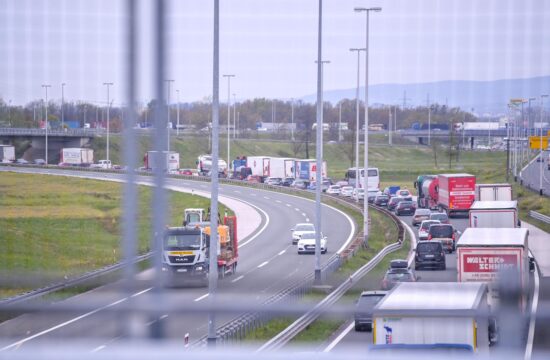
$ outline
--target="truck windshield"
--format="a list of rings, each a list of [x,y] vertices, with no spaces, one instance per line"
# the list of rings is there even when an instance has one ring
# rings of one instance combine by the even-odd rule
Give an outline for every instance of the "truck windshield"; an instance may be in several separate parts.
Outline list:
[[[201,236],[198,234],[191,234],[185,235],[181,234],[175,235],[176,234],[171,234],[166,236],[164,242],[164,246],[165,250],[193,250],[200,249],[201,243]]]

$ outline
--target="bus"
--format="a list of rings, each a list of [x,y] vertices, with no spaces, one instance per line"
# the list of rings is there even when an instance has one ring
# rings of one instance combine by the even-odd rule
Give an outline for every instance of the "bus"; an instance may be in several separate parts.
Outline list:
[[[378,168],[368,168],[368,189],[379,189],[380,185],[380,181],[379,170]],[[346,170],[345,178],[349,185],[355,186],[357,167],[353,167]],[[364,175],[364,168],[359,168],[359,188],[363,187],[365,173]]]

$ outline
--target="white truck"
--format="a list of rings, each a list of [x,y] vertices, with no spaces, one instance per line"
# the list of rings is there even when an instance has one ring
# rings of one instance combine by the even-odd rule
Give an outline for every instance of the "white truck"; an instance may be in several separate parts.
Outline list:
[[[505,183],[501,183],[497,184],[476,184],[475,189],[475,201],[512,201],[512,185]]]
[[[14,146],[8,145],[0,145],[0,162],[5,163],[10,163],[15,161],[15,153]]]
[[[521,224],[518,218],[517,201],[475,201],[471,207],[469,213],[469,226],[473,228],[511,228],[520,227]]]
[[[111,169],[112,165],[111,161],[109,160],[99,160],[98,163],[89,165],[91,168],[104,169]]]
[[[381,354],[386,351],[391,354],[394,349],[406,349],[422,351],[425,357],[430,349],[449,350],[455,352],[463,351],[466,356],[472,353],[483,355],[488,355],[490,333],[488,314],[487,291],[487,285],[482,283],[426,282],[403,282],[396,285],[374,308],[372,313],[373,325],[373,345],[369,351]]]
[[[268,177],[273,175],[270,175],[271,157],[265,156],[248,156],[247,159],[247,166],[251,169],[252,175],[256,175],[262,177]]]
[[[196,162],[198,174],[202,176],[207,176],[210,171],[211,171],[212,167],[212,156],[208,154],[204,154],[199,156]],[[225,160],[218,158],[218,173],[227,173],[227,164]]]
[[[460,238],[457,244],[457,282],[484,282],[489,283],[489,303],[491,307],[498,307],[499,295],[496,283],[503,270],[508,280],[516,282],[525,295],[528,284],[529,270],[528,243],[528,230],[524,228],[467,228]],[[520,302],[523,309],[526,303],[524,295]]]
[[[295,164],[296,160],[291,158],[287,158],[271,157],[269,165],[269,177],[276,177],[281,178],[294,177],[295,169]]]
[[[180,166],[179,157],[179,153],[171,151],[162,151],[161,161],[160,159],[161,164],[156,164],[157,158],[157,151],[148,151],[144,157],[144,167],[148,170],[154,171],[158,167],[162,168],[164,172],[170,173],[177,172]]]
[[[315,181],[317,172],[317,164],[315,159],[307,159],[305,160],[296,160],[295,171],[295,178],[310,181]],[[321,173],[322,178],[327,178],[327,168],[326,161],[323,161],[322,164],[322,175]]]
[[[60,163],[65,165],[76,166],[88,166],[94,163],[93,156],[93,149],[81,148],[62,148],[60,154]]]

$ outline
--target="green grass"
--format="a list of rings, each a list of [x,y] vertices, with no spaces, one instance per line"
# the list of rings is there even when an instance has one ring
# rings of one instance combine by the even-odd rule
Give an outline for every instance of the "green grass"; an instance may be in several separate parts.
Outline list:
[[[0,296],[10,296],[24,290],[28,287],[17,283],[15,275],[32,274],[31,288],[36,288],[60,279],[77,275],[115,263],[121,259],[121,215],[122,185],[117,183],[67,177],[10,173],[3,173],[0,179],[0,228],[2,232],[0,239],[0,273],[7,278],[15,279],[13,286],[2,286]],[[150,249],[151,223],[150,205],[152,196],[152,189],[143,186],[139,188],[137,232],[138,236],[136,242],[139,253],[145,253]],[[184,208],[208,208],[209,200],[199,196],[169,191],[170,208],[168,225],[180,226]],[[226,208],[220,203],[220,213],[224,213]]]

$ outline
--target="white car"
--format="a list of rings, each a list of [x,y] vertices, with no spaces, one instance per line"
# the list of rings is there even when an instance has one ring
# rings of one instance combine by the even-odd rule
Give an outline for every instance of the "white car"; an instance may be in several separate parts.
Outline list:
[[[311,223],[298,223],[292,230],[291,228],[292,236],[292,243],[293,245],[298,243],[301,238],[302,234],[310,232],[315,232],[315,226]]]
[[[350,186],[345,186],[341,188],[341,190],[340,195],[346,197],[352,197],[353,193],[354,187]]]
[[[328,194],[336,195],[340,195],[341,189],[341,187],[337,185],[330,185],[326,192]]]
[[[438,224],[442,223],[438,220],[423,220],[420,225],[418,230],[418,234],[419,240],[426,240],[428,239],[429,231],[430,226],[434,224]]]
[[[352,198],[357,201],[359,200],[363,200],[364,198],[365,192],[363,188],[354,188],[353,192],[352,193]]]
[[[316,238],[315,240],[316,232],[306,232],[308,233],[303,233],[301,238],[298,242],[297,250],[298,254],[311,253],[315,253],[316,245]],[[320,241],[321,245],[320,252],[323,254],[327,253],[327,238],[321,233],[321,237]]]

